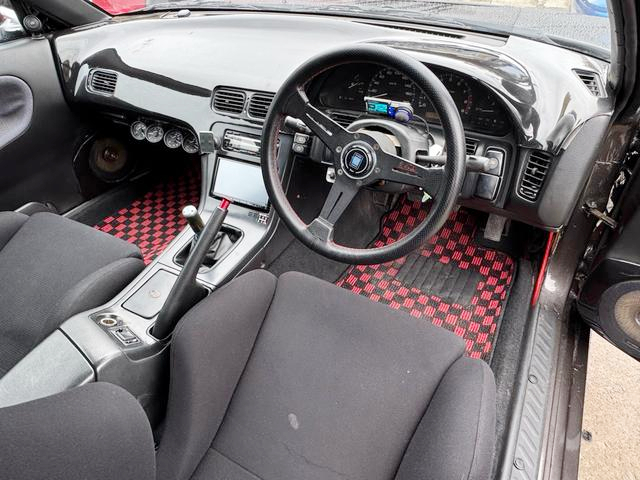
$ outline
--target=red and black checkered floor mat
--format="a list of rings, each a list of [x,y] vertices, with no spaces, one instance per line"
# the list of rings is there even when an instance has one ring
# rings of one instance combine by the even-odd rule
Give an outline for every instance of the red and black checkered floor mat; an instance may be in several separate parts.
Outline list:
[[[110,215],[97,224],[95,228],[137,245],[142,252],[145,264],[151,263],[186,226],[186,222],[181,215],[182,208],[189,204],[198,206],[201,184],[200,168],[198,164],[181,175],[155,183],[145,195],[135,200],[129,205]]]
[[[398,260],[381,265],[357,266],[350,267],[336,283],[342,287],[420,318],[428,320],[453,332],[465,340],[467,353],[470,357],[483,359],[488,361],[491,357],[499,324],[514,274],[514,261],[504,253],[478,246],[473,242],[477,218],[466,210],[460,210],[451,216],[438,234],[429,240],[422,249]],[[407,234],[426,217],[427,211],[419,201],[401,200],[394,210],[387,214],[383,221],[380,236],[373,242],[376,247],[391,243]]]

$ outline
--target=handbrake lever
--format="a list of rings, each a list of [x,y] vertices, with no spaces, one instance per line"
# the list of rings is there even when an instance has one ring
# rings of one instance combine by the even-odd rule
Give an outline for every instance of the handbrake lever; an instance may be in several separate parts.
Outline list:
[[[214,211],[211,217],[199,234],[197,241],[184,265],[159,314],[151,332],[157,339],[164,339],[170,336],[175,326],[180,319],[192,306],[207,295],[207,290],[196,282],[197,274],[210,246],[219,232],[225,219],[230,202],[224,198]],[[202,220],[196,210],[196,214],[202,224]],[[190,225],[192,223],[187,219]]]

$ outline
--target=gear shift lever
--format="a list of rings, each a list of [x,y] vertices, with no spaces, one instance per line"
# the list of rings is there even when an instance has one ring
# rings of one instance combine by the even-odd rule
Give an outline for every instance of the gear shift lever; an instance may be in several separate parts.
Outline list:
[[[200,300],[206,296],[206,290],[195,281],[201,264],[207,253],[212,242],[220,231],[230,202],[224,198],[214,211],[211,217],[200,233],[198,240],[193,248],[163,306],[152,329],[152,333],[156,338],[165,339],[171,334],[177,322],[187,310]],[[196,210],[195,215],[202,221]]]
[[[186,220],[194,233],[196,241],[204,227],[204,223],[196,207],[192,205],[188,205],[182,209],[182,215]]]

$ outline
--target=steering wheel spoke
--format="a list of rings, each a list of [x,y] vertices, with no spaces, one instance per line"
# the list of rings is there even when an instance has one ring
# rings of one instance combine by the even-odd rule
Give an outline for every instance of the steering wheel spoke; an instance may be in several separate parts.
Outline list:
[[[337,148],[342,146],[351,139],[352,134],[324,113],[312,105],[302,89],[298,88],[294,94],[290,106],[290,115],[298,117],[334,154]]]
[[[351,180],[342,176],[338,176],[328,194],[322,209],[319,215],[307,228],[316,237],[326,242],[332,239],[334,226],[341,217],[359,191],[359,187]]]
[[[384,152],[379,152],[377,156],[378,160],[376,171],[376,178],[382,180],[415,186],[421,188],[432,196],[438,192],[444,173],[444,168],[440,166],[432,167],[426,167],[409,161],[396,155],[391,154]]]

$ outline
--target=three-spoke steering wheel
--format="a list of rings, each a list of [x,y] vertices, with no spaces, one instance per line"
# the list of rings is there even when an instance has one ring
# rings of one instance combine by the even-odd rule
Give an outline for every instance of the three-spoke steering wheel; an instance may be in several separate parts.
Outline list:
[[[334,50],[311,59],[293,72],[276,94],[266,118],[262,139],[262,169],[264,181],[271,200],[278,214],[296,237],[311,249],[331,259],[351,264],[371,264],[387,262],[406,255],[439,231],[454,208],[464,179],[466,157],[464,131],[456,105],[444,85],[426,66],[406,54],[385,46],[366,44],[358,44]],[[354,132],[348,131],[310,103],[305,88],[315,77],[332,68],[349,63],[370,63],[393,69],[405,75],[426,94],[440,118],[447,148],[445,167],[431,167],[423,166],[384,150],[374,136],[362,131]],[[409,234],[391,244],[376,248],[358,249],[336,244],[333,240],[334,226],[357,193],[360,188],[376,184],[382,180],[422,188],[432,196],[433,204],[426,219]],[[336,178],[318,217],[309,224],[303,222],[290,205],[282,185],[278,167],[277,149],[279,135],[287,116],[298,118],[322,141],[331,152]]]

